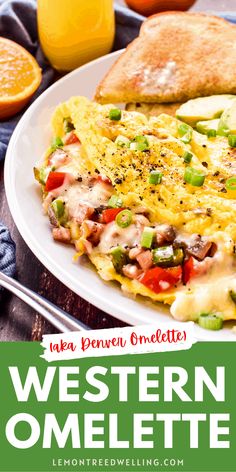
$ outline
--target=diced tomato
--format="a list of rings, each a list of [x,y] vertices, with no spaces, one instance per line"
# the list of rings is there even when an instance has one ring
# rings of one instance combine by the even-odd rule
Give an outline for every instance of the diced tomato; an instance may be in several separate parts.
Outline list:
[[[104,223],[106,224],[111,222],[114,221],[118,213],[119,213],[124,209],[122,208],[114,208],[103,210],[102,215],[102,223]]]
[[[77,143],[77,142],[80,143],[80,141],[76,134],[72,131],[65,136],[64,140],[64,144],[67,145]]]
[[[146,271],[138,277],[139,282],[140,282],[155,293],[160,293],[169,289],[181,281],[182,275],[182,267],[180,266],[169,268],[163,268],[157,267],[150,269]]]
[[[99,182],[103,182],[103,183],[111,185],[112,184],[111,180],[107,177],[100,174],[99,174],[97,178],[97,179]]]
[[[45,191],[48,192],[49,192],[63,185],[65,178],[67,174],[64,172],[50,172],[47,179],[45,187]]]

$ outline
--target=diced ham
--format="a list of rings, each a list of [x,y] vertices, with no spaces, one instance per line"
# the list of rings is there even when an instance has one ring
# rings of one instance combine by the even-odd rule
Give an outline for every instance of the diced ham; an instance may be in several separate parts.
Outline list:
[[[71,239],[70,229],[62,227],[57,228],[53,228],[52,232],[54,240],[61,242],[68,243],[70,243]]]
[[[81,225],[84,221],[88,219],[93,215],[94,211],[95,211],[93,207],[90,207],[84,204],[78,204],[76,207],[75,211],[73,213],[73,218]]]
[[[126,264],[128,265],[123,266],[122,271],[125,276],[131,279],[137,279],[137,278],[142,272],[136,265],[130,264]]]
[[[129,253],[129,257],[131,260],[135,260],[137,257],[138,256],[143,252],[144,252],[144,249],[141,248],[141,246],[137,246],[139,247],[135,247],[131,249],[130,249]]]
[[[82,224],[81,229],[82,233],[82,237],[84,237],[90,241],[93,245],[97,245],[100,241],[100,237],[104,229],[104,225],[90,220],[85,220]]]
[[[149,269],[153,264],[152,255],[151,251],[147,250],[138,255],[136,258],[140,266],[144,271]]]

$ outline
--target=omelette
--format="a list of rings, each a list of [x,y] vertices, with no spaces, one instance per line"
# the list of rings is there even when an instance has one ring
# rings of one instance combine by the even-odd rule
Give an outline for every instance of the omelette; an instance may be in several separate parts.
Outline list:
[[[199,133],[187,124],[168,114],[148,117],[136,111],[121,110],[113,105],[102,105],[81,97],[72,97],[68,102],[58,105],[52,117],[53,139],[42,160],[34,169],[35,176],[42,188],[44,212],[48,215],[54,240],[75,246],[75,262],[85,253],[96,268],[99,275],[106,281],[112,280],[117,281],[125,292],[169,304],[171,313],[176,320],[194,320],[209,329],[221,329],[224,320],[236,319],[236,258],[235,254],[236,224],[236,150],[229,142],[226,136],[209,136]]]

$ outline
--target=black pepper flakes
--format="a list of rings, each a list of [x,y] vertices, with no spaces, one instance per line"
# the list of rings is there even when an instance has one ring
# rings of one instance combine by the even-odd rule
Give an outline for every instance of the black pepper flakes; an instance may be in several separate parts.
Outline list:
[[[206,211],[206,215],[210,217],[211,215],[212,217],[212,208],[207,208]]]

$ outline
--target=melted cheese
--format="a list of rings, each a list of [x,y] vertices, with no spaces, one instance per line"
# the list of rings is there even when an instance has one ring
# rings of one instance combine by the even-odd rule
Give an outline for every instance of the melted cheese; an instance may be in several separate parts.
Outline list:
[[[91,187],[86,183],[77,182],[64,191],[64,195],[66,199],[67,206],[71,215],[71,216],[75,217],[76,211],[79,205],[84,205],[95,208],[105,204],[110,197],[112,193],[112,189],[108,186],[107,186],[102,183],[97,183]]]
[[[118,245],[132,247],[136,246],[140,241],[140,237],[142,230],[140,226],[136,226],[135,224],[131,224],[128,228],[121,228],[114,222],[111,223],[107,224],[101,236],[100,242],[97,248],[98,252],[105,254],[109,253],[111,248]]]

